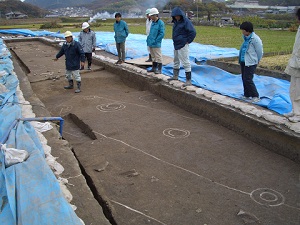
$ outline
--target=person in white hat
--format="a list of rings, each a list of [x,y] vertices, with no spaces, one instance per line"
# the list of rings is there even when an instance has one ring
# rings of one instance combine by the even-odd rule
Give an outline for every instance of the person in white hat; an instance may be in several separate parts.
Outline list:
[[[165,31],[165,27],[164,23],[159,17],[159,13],[157,9],[158,8],[152,8],[149,13],[149,15],[151,18],[152,22],[149,35],[148,34],[147,41],[147,46],[149,46],[151,55],[152,57],[152,69],[148,72],[153,72],[156,74],[160,74],[162,71],[162,57],[161,46],[162,40],[164,37]]]
[[[147,19],[146,20],[146,33],[147,37],[149,35],[152,22],[152,21],[149,15],[151,9],[149,9],[151,8],[147,9],[145,14],[146,14]],[[152,62],[152,58],[150,53],[150,49],[148,45],[147,47],[149,58],[144,62]]]
[[[96,37],[95,32],[90,29],[90,25],[86,22],[85,21],[82,25],[82,30],[79,35],[78,40],[81,45],[83,48],[88,64],[88,70],[91,70],[92,58],[92,52],[94,52],[96,47]],[[85,67],[81,67],[81,70],[85,69],[83,68]]]
[[[66,89],[72,89],[74,88],[73,81],[73,75],[77,83],[77,88],[74,93],[78,93],[81,92],[81,80],[80,71],[79,73],[80,66],[84,66],[85,62],[85,55],[83,50],[82,47],[79,42],[75,41],[71,32],[67,30],[64,34],[64,35],[66,42],[64,42],[60,50],[57,54],[54,60],[57,61],[61,56],[65,55],[66,75],[66,77],[69,83],[69,85],[64,87]]]

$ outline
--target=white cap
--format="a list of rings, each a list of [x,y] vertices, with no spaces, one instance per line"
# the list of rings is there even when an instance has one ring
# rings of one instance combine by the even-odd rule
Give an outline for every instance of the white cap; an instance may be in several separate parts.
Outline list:
[[[65,38],[72,36],[73,36],[71,32],[70,31],[66,31],[64,34]]]
[[[157,14],[158,16],[159,12],[157,9],[158,8],[151,8],[149,14],[149,16],[156,15]]]
[[[89,27],[90,25],[86,22],[85,21],[82,25],[82,30],[83,30]]]

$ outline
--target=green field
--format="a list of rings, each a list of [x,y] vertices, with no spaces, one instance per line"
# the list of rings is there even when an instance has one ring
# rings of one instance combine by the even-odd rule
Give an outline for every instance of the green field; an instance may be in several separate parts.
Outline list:
[[[196,26],[197,35],[195,39],[195,42],[203,44],[208,44],[223,47],[230,47],[239,49],[243,41],[241,32],[239,28],[233,27],[223,27],[201,26]],[[256,34],[258,34],[263,41],[264,51],[266,53],[291,53],[295,39],[296,32],[277,30],[272,30],[262,29],[260,30],[255,30]],[[130,33],[139,34],[145,34],[145,25],[129,25]],[[96,31],[113,31],[113,26],[112,24],[109,26],[106,25],[92,28]],[[166,25],[165,38],[172,38],[172,25]],[[78,31],[81,29],[73,29],[69,27],[72,31]],[[65,31],[65,29],[61,29],[61,31]]]
[[[195,41],[197,43],[214,45],[222,47],[231,47],[239,49],[242,42],[242,35],[240,29],[237,27],[224,27],[202,26],[195,26],[197,33]],[[274,54],[291,53],[294,42],[296,33],[285,30],[258,29],[254,31],[262,38],[265,53],[274,53]],[[62,28],[58,28],[46,29],[55,32],[59,30],[63,32],[67,30],[76,31],[80,31],[80,25],[86,18],[82,18],[74,21],[75,22],[70,21],[64,22],[58,20],[58,24],[63,26]],[[145,19],[124,19],[128,22],[130,33],[141,34],[145,33]],[[30,24],[27,19],[26,24],[16,24],[17,21],[13,21],[14,24],[6,24],[0,23],[0,29],[25,28],[35,30],[39,29],[42,24],[40,24],[33,20]],[[113,31],[113,19],[107,19],[109,20],[97,22],[94,26],[92,23],[92,29],[96,31]],[[172,25],[166,23],[166,27],[165,38],[172,38]]]

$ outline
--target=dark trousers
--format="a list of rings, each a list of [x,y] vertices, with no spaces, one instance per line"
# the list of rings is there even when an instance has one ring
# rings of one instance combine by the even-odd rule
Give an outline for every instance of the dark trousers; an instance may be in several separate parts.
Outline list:
[[[247,97],[259,97],[259,95],[257,91],[256,87],[253,81],[254,74],[256,69],[257,65],[247,66],[244,65],[246,64],[242,62],[240,65],[241,67],[241,71],[243,84],[244,90],[244,96]]]
[[[85,57],[86,57],[88,63],[88,67],[90,67],[92,63],[92,53],[85,53]]]
[[[118,51],[118,56],[119,60],[125,61],[125,42],[121,42],[123,43],[116,43],[117,53]]]

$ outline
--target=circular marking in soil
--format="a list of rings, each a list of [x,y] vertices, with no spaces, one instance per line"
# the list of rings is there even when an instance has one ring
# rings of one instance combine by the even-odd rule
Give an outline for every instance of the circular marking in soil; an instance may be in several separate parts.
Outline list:
[[[167,128],[169,129],[165,129],[163,132],[164,135],[171,138],[185,138],[189,136],[190,135],[190,131],[185,130],[181,129],[173,128]]]
[[[83,99],[86,100],[92,100],[96,99],[96,96],[84,96]]]
[[[99,111],[106,112],[110,112],[117,111],[125,109],[126,106],[120,103],[108,103],[110,104],[105,104],[97,105],[96,107]]]
[[[285,199],[283,195],[280,193],[274,190],[267,188],[259,188],[251,192],[250,197],[256,202],[261,205],[272,206],[278,206],[284,204]]]
[[[151,103],[158,103],[163,102],[163,100],[159,98],[157,97],[159,96],[153,95],[148,95],[144,96],[140,96],[139,99],[146,102]]]

